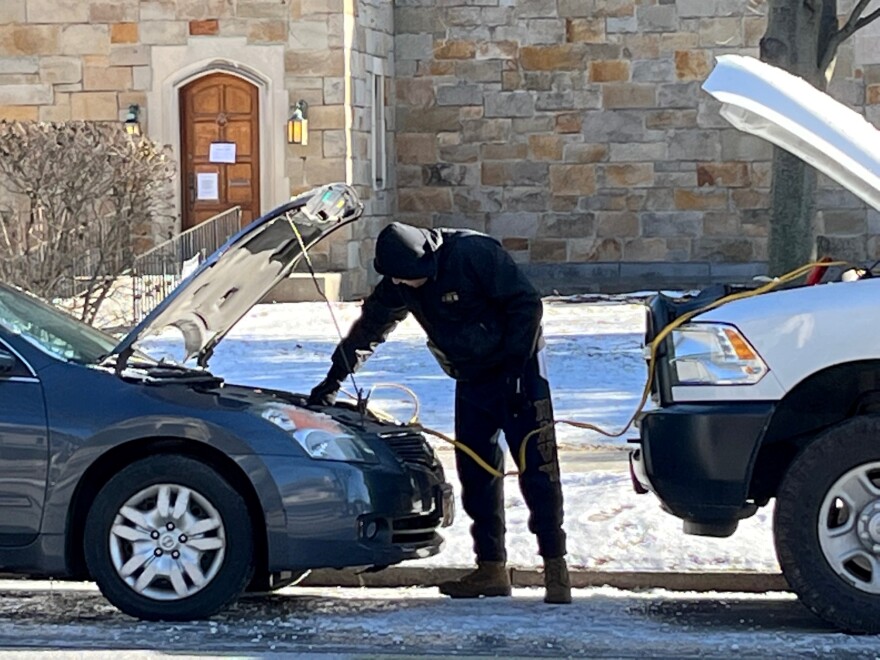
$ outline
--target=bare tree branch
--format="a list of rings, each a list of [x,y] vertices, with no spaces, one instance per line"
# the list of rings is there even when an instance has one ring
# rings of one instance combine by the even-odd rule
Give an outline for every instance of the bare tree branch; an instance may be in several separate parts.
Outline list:
[[[862,15],[872,0],[860,0],[855,6],[843,27],[835,31],[828,43],[826,48],[820,59],[819,67],[822,72],[826,71],[833,61],[839,47],[844,42],[859,30],[868,25],[880,17],[880,9],[877,9],[867,16],[862,17]]]

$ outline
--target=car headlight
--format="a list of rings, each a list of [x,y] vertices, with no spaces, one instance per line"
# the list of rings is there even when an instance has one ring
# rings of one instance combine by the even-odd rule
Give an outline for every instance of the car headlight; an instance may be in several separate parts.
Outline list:
[[[310,457],[316,459],[355,462],[378,462],[378,458],[370,446],[365,441],[350,433],[328,415],[307,411],[293,406],[274,404],[264,408],[261,414],[263,418],[290,433],[292,438],[298,442]]]
[[[672,332],[673,352],[670,361],[677,385],[748,385],[758,383],[769,370],[765,363],[740,332],[734,326],[719,324],[695,323],[682,326]]]

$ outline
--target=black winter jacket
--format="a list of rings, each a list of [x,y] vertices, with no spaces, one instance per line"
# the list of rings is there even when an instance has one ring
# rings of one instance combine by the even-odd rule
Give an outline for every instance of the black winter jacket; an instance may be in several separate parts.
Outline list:
[[[495,239],[481,233],[464,230],[438,229],[428,230],[396,224],[386,229],[407,231],[402,240],[398,235],[392,254],[377,251],[376,270],[387,273],[365,301],[359,318],[334,353],[329,378],[340,382],[351,372],[357,371],[400,321],[411,311],[428,336],[428,345],[446,372],[456,380],[476,381],[485,380],[503,373],[520,374],[529,358],[535,353],[541,330],[542,304],[539,294],[510,256]],[[426,271],[434,274],[419,288],[393,283],[391,273],[401,277],[394,268],[424,268],[427,259],[434,262]]]

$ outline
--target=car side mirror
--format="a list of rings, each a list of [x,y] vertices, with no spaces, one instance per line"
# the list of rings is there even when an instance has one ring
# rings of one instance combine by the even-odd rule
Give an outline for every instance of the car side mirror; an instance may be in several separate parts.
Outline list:
[[[0,348],[0,374],[3,374],[12,371],[15,367],[17,363],[16,358],[10,353]]]

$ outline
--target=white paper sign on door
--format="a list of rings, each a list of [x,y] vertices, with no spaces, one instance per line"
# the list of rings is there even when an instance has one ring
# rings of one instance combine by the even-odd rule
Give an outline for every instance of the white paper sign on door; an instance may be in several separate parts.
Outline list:
[[[229,163],[234,164],[236,161],[236,143],[217,142],[215,143],[211,143],[209,151],[209,161],[212,163]]]
[[[197,200],[219,200],[219,177],[218,173],[199,173],[197,176]]]

